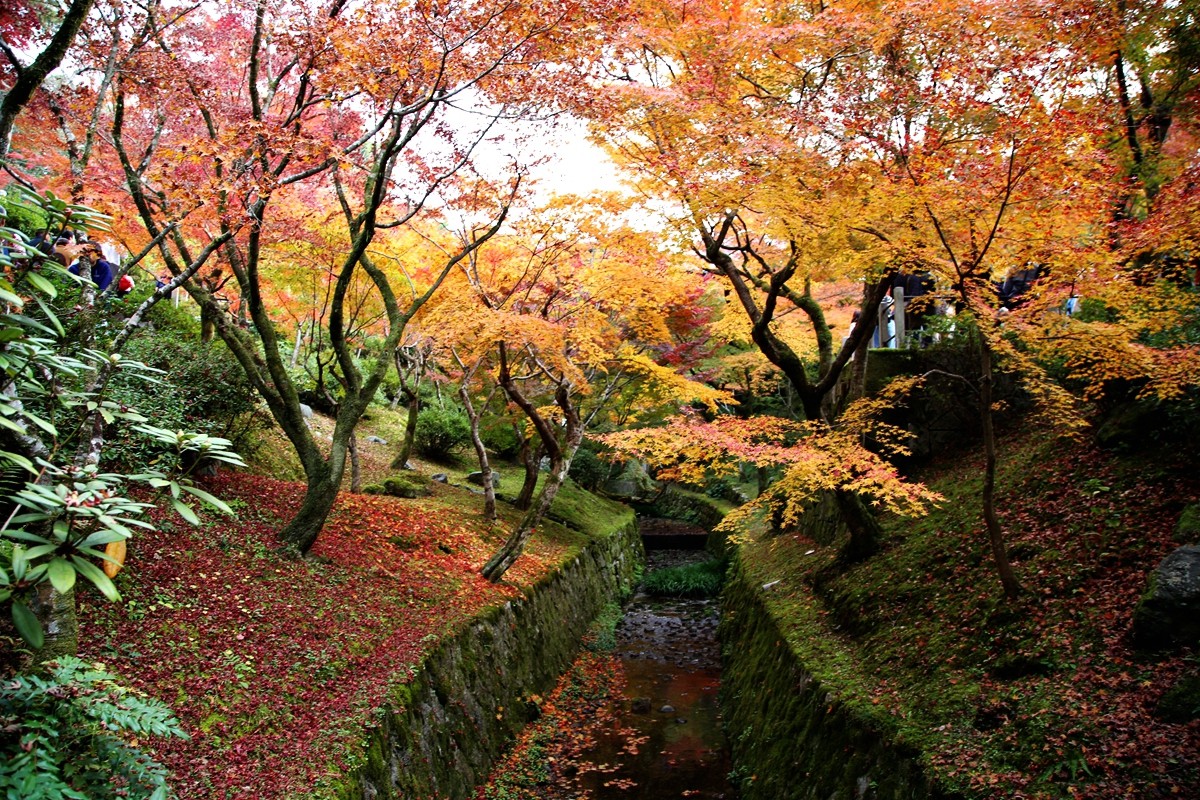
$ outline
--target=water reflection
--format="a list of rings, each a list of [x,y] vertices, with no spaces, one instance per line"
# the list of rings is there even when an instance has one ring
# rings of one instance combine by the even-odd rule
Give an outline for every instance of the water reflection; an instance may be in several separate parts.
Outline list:
[[[626,686],[614,726],[599,736],[597,746],[587,758],[608,768],[603,771],[580,774],[581,784],[598,800],[665,800],[669,798],[730,799],[736,796],[726,777],[731,767],[723,739],[717,698],[720,674],[719,653],[716,637],[718,606],[714,600],[664,600],[638,596],[631,602],[618,629],[615,656],[622,662]],[[673,551],[652,551],[648,569],[683,560],[704,560],[704,553]]]

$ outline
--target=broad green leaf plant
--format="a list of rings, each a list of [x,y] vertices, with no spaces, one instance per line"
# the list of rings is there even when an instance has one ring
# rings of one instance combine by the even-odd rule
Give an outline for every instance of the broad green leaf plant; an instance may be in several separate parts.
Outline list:
[[[118,589],[100,565],[113,559],[104,552],[107,544],[130,539],[135,531],[154,529],[146,513],[155,504],[129,497],[132,486],[147,486],[146,499],[167,498],[172,508],[191,525],[199,524],[196,501],[231,515],[228,505],[194,484],[186,467],[207,461],[238,465],[242,463],[225,438],[155,427],[135,410],[105,399],[107,380],[119,369],[153,380],[154,369],[100,349],[71,347],[53,304],[62,287],[88,281],[70,274],[66,267],[26,244],[20,231],[4,228],[0,232],[0,414],[0,480],[12,498],[0,508],[0,607],[7,603],[17,632],[35,650],[44,644],[44,629],[29,600],[45,581],[60,593],[71,592],[81,577],[113,602],[119,599]],[[100,469],[104,425],[127,424],[157,444],[167,456],[156,462],[162,466],[135,473],[109,472]],[[84,207],[68,205],[55,196],[26,194],[49,222],[48,227],[103,229],[104,219]],[[146,308],[140,308],[131,320],[128,335]],[[145,302],[150,305],[167,294],[159,291]],[[118,348],[129,336],[121,334],[113,340]]]

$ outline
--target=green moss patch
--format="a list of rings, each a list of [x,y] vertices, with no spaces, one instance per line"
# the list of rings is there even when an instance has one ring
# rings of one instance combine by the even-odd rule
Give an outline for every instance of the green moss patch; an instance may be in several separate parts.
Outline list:
[[[432,480],[428,477],[415,472],[388,478],[381,484],[372,484],[364,487],[363,494],[384,495],[405,499],[413,499],[429,496],[431,492]]]
[[[1192,671],[1179,679],[1163,696],[1156,705],[1156,712],[1159,718],[1167,722],[1186,723],[1200,719],[1200,671]]]
[[[620,503],[602,498],[583,489],[568,479],[559,490],[550,508],[549,518],[566,526],[590,536],[595,536],[622,526],[625,520],[631,519],[632,513],[628,507]]]
[[[1149,661],[1131,649],[1127,635],[1131,616],[1148,574],[1172,548],[1180,501],[1200,494],[1193,471],[1160,456],[1148,461],[1122,461],[1091,448],[1034,435],[1004,439],[997,482],[1001,520],[1024,595],[1015,603],[1004,602],[980,518],[981,460],[969,458],[935,466],[925,477],[947,500],[920,520],[887,519],[883,553],[852,567],[837,564],[833,547],[820,545],[802,533],[777,534],[763,527],[742,532],[739,581],[753,590],[809,680],[816,681],[840,711],[862,719],[866,728],[911,751],[943,790],[971,798],[1023,795],[1112,797],[1139,794],[1150,783],[1157,792],[1185,794],[1200,781],[1200,736],[1194,728],[1154,718],[1159,695],[1181,672],[1181,657]],[[735,626],[756,613],[749,597],[729,608]]]

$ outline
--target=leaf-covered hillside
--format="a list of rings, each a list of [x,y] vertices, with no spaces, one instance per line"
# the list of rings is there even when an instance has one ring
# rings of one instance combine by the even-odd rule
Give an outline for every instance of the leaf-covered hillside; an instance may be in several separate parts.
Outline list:
[[[173,787],[183,798],[298,798],[328,782],[356,760],[355,746],[374,719],[390,685],[406,679],[432,644],[485,607],[508,601],[574,552],[587,537],[550,522],[543,526],[504,584],[492,584],[479,575],[478,566],[503,533],[481,522],[477,497],[464,489],[438,486],[433,497],[411,500],[343,493],[311,560],[287,559],[276,550],[276,532],[303,491],[303,485],[242,473],[222,473],[208,485],[237,509],[237,521],[209,516],[199,529],[161,519],[161,531],[139,538],[118,581],[125,602],[119,606],[88,598],[82,610],[81,654],[106,663],[138,688],[168,703],[192,738],[161,743],[159,754],[174,776]],[[616,506],[591,504],[594,524],[596,512],[620,518]]]
[[[1007,442],[1000,470],[1001,514],[1011,537],[1011,556],[1025,591],[1016,603],[1004,602],[990,561],[977,507],[982,463],[975,455],[946,458],[925,477],[946,499],[926,519],[890,521],[882,554],[848,569],[838,568],[831,552],[799,533],[759,534],[741,553],[753,586],[777,582],[763,597],[785,625],[792,645],[829,690],[883,728],[926,751],[933,774],[967,797],[1191,797],[1200,783],[1200,721],[1172,721],[1173,687],[1195,687],[1200,669],[1195,653],[1157,654],[1135,650],[1130,637],[1133,611],[1154,567],[1177,546],[1175,526],[1185,506],[1200,499],[1200,485],[1187,452],[1127,459],[1032,432]]]

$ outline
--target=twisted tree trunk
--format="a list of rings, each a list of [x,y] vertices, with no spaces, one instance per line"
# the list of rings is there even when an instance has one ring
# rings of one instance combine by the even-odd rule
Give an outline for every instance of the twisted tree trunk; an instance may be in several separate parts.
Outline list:
[[[504,544],[480,570],[489,581],[498,582],[521,554],[527,541],[550,508],[555,497],[567,477],[571,462],[582,441],[585,424],[571,397],[571,385],[561,377],[555,388],[555,403],[563,415],[564,434],[561,442],[557,437],[556,428],[524,394],[511,373],[506,345],[502,342],[499,346],[499,369],[498,382],[508,398],[524,412],[537,432],[551,460],[551,470],[536,501]]]
[[[519,510],[527,510],[531,506],[539,475],[541,459],[544,453],[544,448],[538,440],[530,438],[523,438],[520,450],[520,456],[524,469],[524,477],[522,486],[512,505]]]
[[[391,469],[403,469],[411,457],[414,445],[421,402],[418,394],[412,392],[407,405],[407,415],[404,438],[400,451],[390,464]]]

